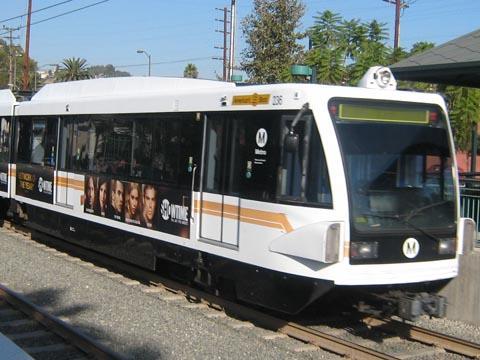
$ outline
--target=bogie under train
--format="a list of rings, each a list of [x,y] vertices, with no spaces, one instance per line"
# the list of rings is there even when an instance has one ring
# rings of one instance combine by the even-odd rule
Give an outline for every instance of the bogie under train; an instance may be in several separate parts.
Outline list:
[[[412,319],[424,312],[437,316],[444,315],[444,299],[434,295],[418,298],[416,292],[437,288],[458,274],[458,255],[471,222],[459,217],[459,193],[453,142],[444,101],[438,95],[396,91],[388,68],[373,68],[363,80],[364,86],[355,88],[300,84],[249,86],[190,79],[146,78],[98,79],[45,85],[30,101],[16,102],[9,91],[0,91],[0,194],[5,205],[11,199],[30,227],[144,267],[182,278],[209,289],[230,293],[239,300],[294,314],[337,287],[369,290],[396,289],[403,295],[393,296],[403,317]]]

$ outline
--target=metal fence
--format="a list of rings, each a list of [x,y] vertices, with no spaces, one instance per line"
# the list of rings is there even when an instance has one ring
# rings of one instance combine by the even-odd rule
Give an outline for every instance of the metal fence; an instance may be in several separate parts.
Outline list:
[[[461,216],[471,218],[476,221],[477,230],[477,234],[480,234],[480,173],[464,173],[460,175],[460,196],[461,212]],[[478,238],[477,240],[476,247],[480,246],[480,242]]]

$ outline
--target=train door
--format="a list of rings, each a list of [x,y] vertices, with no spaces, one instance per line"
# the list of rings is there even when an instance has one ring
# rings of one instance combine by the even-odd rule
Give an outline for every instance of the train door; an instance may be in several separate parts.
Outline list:
[[[242,130],[234,117],[227,119],[222,114],[214,114],[207,118],[204,140],[203,168],[199,212],[200,223],[199,234],[201,239],[214,241],[224,245],[238,246],[240,213],[239,184],[238,180],[239,176],[240,154],[239,147]]]
[[[10,195],[9,176],[9,172],[10,146],[10,140],[11,118],[2,116],[0,119],[0,195],[7,197],[11,196]]]
[[[77,131],[78,123],[72,118],[59,118],[58,137],[58,158],[56,172],[56,204],[61,206],[72,207],[74,206],[74,197],[72,192],[77,184],[74,173],[66,170],[71,168],[70,163],[75,159],[72,159],[73,150],[77,141]]]

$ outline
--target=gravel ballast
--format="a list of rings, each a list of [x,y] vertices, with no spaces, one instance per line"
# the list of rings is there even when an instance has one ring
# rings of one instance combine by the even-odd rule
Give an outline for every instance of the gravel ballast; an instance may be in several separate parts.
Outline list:
[[[294,340],[272,336],[273,332],[249,326],[238,320],[224,317],[221,312],[209,308],[193,306],[184,299],[179,299],[165,291],[157,293],[146,293],[144,285],[126,281],[123,277],[104,271],[97,271],[89,264],[67,256],[62,256],[46,247],[5,229],[0,229],[0,282],[15,291],[21,292],[30,300],[105,344],[115,351],[133,359],[317,359],[333,359],[335,355],[313,348]]]

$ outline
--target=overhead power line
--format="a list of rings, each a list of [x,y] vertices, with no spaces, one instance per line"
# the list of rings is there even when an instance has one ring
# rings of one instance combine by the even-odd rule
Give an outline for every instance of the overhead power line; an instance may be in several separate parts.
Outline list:
[[[109,1],[111,0],[103,0],[89,5],[66,12],[41,20],[34,22],[30,25],[35,25],[41,23],[57,18],[63,16],[80,11]]]
[[[31,25],[36,25],[53,19],[83,10],[109,1],[111,0],[103,0],[95,3],[66,12],[57,15],[41,20],[34,22],[31,23]],[[22,26],[20,26],[16,29],[21,29],[26,27],[26,25]],[[6,32],[2,33],[0,33],[0,36],[6,34]]]
[[[167,64],[182,63],[196,61],[206,60],[210,60],[214,57],[210,56],[208,57],[202,57],[186,59],[173,60],[169,61],[157,62],[152,62],[151,65],[160,65]],[[123,68],[138,67],[145,66],[145,64],[130,64],[128,65],[114,65],[115,68]]]
[[[57,6],[62,5],[66,3],[74,1],[75,0],[67,0],[42,8],[41,8],[31,12],[32,14],[35,13],[43,11]],[[28,13],[27,13],[20,15],[2,20],[0,20],[0,23],[2,23],[21,18],[28,15]]]

